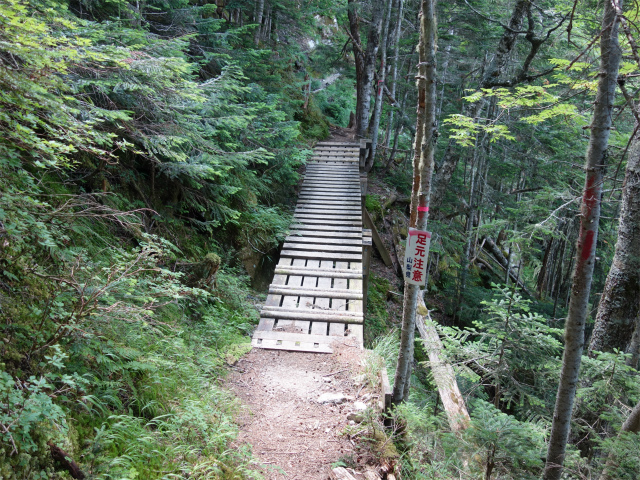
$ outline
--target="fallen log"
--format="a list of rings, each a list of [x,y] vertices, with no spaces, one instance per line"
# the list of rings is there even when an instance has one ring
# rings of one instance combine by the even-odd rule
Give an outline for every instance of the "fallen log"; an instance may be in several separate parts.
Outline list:
[[[49,447],[52,458],[60,464],[64,469],[68,471],[72,478],[82,480],[86,478],[84,474],[78,465],[66,452],[52,442],[52,441],[48,441],[47,444]]]
[[[464,400],[459,389],[453,367],[442,358],[443,345],[433,321],[421,295],[418,295],[418,307],[416,315],[416,324],[429,358],[429,362],[436,385],[452,431],[459,432],[469,427],[470,423],[470,417]]]
[[[508,260],[492,238],[488,237],[483,237],[483,249],[485,249],[496,262],[506,273],[508,268],[509,277],[514,281],[514,283],[530,296],[534,297],[533,293],[529,290],[519,276],[514,273],[510,267],[510,264]]]

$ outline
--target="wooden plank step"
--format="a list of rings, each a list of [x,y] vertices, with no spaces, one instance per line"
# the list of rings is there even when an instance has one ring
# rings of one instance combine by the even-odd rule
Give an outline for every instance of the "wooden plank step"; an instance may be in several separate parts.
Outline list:
[[[343,185],[353,187],[360,187],[360,181],[355,179],[351,180],[345,178],[338,175],[324,178],[318,177],[305,178],[303,183],[318,183],[334,185]]]
[[[343,186],[334,184],[332,185],[307,185],[303,184],[300,189],[300,192],[307,192],[312,193],[316,192],[321,193],[325,192],[336,193],[344,194],[351,197],[361,197],[361,191],[359,187],[349,186]]]
[[[344,150],[320,149],[316,149],[312,152],[314,156],[339,156],[344,158],[355,157],[359,157],[359,152],[352,152]]]
[[[308,202],[297,205],[296,209],[303,210],[324,210],[331,211],[328,213],[333,213],[333,211],[337,211],[342,210],[362,214],[362,209],[360,205],[356,204],[326,204],[320,201],[310,203]]]
[[[363,300],[363,293],[355,291],[334,288],[330,289],[310,288],[296,288],[285,286],[271,286],[268,293],[279,295],[287,295],[311,297],[319,297],[341,299]]]
[[[323,241],[331,239],[339,239],[354,240],[360,241],[361,237],[361,233],[355,232],[337,232],[333,231],[311,230],[290,230],[288,238],[299,239],[309,237],[323,237]]]
[[[335,186],[347,187],[352,188],[360,188],[360,181],[354,181],[346,180],[343,178],[337,177],[333,177],[328,179],[310,178],[305,178],[302,185],[318,184],[322,185]]]
[[[337,142],[328,141],[324,141],[316,143],[316,147],[321,146],[334,146],[347,147],[360,150],[359,149],[361,148],[359,142]]]
[[[360,235],[362,235],[362,227],[350,226],[345,225],[338,227],[334,226],[322,225],[306,225],[302,223],[296,222],[290,225],[291,230],[301,231],[305,230],[326,231],[328,230],[337,234],[347,232],[356,232]]]
[[[310,181],[304,181],[301,185],[301,189],[337,189],[348,190],[351,192],[358,193],[361,195],[360,183],[351,182],[333,181],[328,182]]]
[[[311,204],[316,204],[320,202],[324,205],[343,205],[352,206],[356,205],[361,208],[361,202],[359,199],[343,200],[338,200],[334,199],[330,200],[323,199],[325,200],[316,199],[311,198],[311,199],[298,199],[298,205]]]
[[[307,165],[316,166],[323,168],[341,168],[350,169],[354,170],[359,167],[359,159],[349,160],[336,158],[324,157],[313,157],[308,161]]]
[[[348,169],[341,169],[337,171],[334,169],[307,169],[305,172],[305,178],[314,177],[312,176],[323,177],[335,177],[347,179],[354,181],[359,181],[360,177],[359,173],[355,171],[355,169],[350,168]]]
[[[317,142],[313,149],[322,148],[345,148],[354,150],[358,150],[361,148],[359,144],[354,142],[350,143],[338,142]]]
[[[295,208],[304,209],[317,209],[338,210],[345,210],[362,213],[361,203],[356,200],[346,204],[343,204],[339,202],[330,203],[326,203],[320,199],[316,201],[311,201],[313,202],[306,201],[303,203],[299,203]]]
[[[313,276],[327,278],[361,279],[363,274],[363,270],[339,269],[324,269],[300,267],[276,267],[275,273],[284,276],[290,275],[301,276]],[[277,306],[276,304],[271,306]]]
[[[323,165],[327,166],[338,165],[342,166],[351,165],[355,166],[359,165],[359,159],[355,157],[351,160],[333,156],[321,157],[317,156],[310,158],[308,164],[313,165]]]
[[[309,196],[329,196],[335,199],[336,198],[335,193],[341,193],[343,197],[347,197],[352,200],[355,199],[357,200],[361,198],[361,195],[355,191],[345,192],[339,192],[334,190],[324,189],[316,189],[304,188],[300,190],[300,195]]]
[[[362,247],[363,243],[362,239],[356,238],[329,238],[317,236],[288,236],[285,238],[285,242],[298,243],[316,243],[332,245],[346,245],[357,246]]]
[[[310,181],[306,181],[301,184],[301,189],[318,189],[334,191],[336,190],[351,193],[360,193],[361,196],[361,190],[359,184],[348,183],[346,182],[324,182]]]
[[[321,163],[311,165],[307,164],[305,171],[305,173],[314,171],[330,173],[338,171],[343,171],[353,175],[359,174],[359,166],[348,163],[349,164],[329,164],[325,165]]]
[[[336,165],[331,165],[315,164],[313,165],[307,165],[305,173],[332,174],[339,174],[343,173],[355,177],[357,174],[359,177],[359,167],[352,165],[344,165],[340,164]]]
[[[361,190],[359,185],[355,185],[351,183],[323,182],[309,182],[305,181],[301,186],[301,190],[320,190],[339,191],[349,193],[355,193],[361,195]]]
[[[253,338],[251,343],[253,348],[258,348],[274,350],[295,351],[313,353],[321,353],[332,354],[333,350],[329,344],[323,344],[312,342],[307,342],[301,339],[297,341],[287,340]]]
[[[325,201],[321,198],[315,198],[311,197],[311,198],[300,199],[298,202],[298,208],[311,208],[315,209],[322,208],[326,208],[327,210],[331,210],[335,209],[339,210],[344,209],[356,209],[361,211],[361,207],[359,203],[355,202],[341,203],[343,202],[335,202],[327,203],[330,201]]]
[[[326,204],[320,200],[316,201],[301,203],[299,203],[297,209],[304,210],[325,210],[329,213],[333,213],[333,211],[338,211],[343,210],[356,213],[361,213],[361,209],[360,205],[354,204]]]
[[[362,218],[360,214],[351,215],[347,214],[343,214],[339,212],[327,212],[323,213],[307,212],[296,212],[293,218],[316,219],[336,220],[351,221],[362,221]]]
[[[309,171],[304,175],[309,177],[316,176],[320,177],[341,178],[345,178],[355,182],[359,182],[360,177],[349,171],[337,171],[333,170],[329,171],[321,170],[323,171]]]
[[[324,206],[326,201],[327,205],[355,207],[361,207],[354,196],[348,204],[345,200],[345,203],[329,200],[332,198],[336,198],[335,196],[327,195],[327,196],[304,194],[304,196],[298,197],[305,202],[299,202],[300,205],[315,205],[316,208],[320,208]]]
[[[347,323],[363,323],[363,312],[357,312],[341,311],[318,309],[294,309],[278,307],[264,307],[261,312],[261,316],[270,318],[315,321]]]
[[[345,176],[337,175],[332,175],[320,176],[315,174],[312,176],[306,175],[304,179],[303,183],[312,183],[335,184],[342,184],[352,186],[360,186],[360,180],[355,178],[345,178]]]
[[[324,145],[319,146],[315,146],[317,147],[313,149],[314,152],[321,151],[328,151],[326,150],[333,151],[346,152],[354,154],[359,154],[359,148],[355,148],[350,146],[325,145]]]
[[[308,160],[313,166],[313,162],[329,162],[348,165],[348,164],[352,163],[357,165],[359,162],[358,157],[353,157],[353,159],[348,158],[338,157],[334,155],[327,155],[325,156],[315,155]]]
[[[321,225],[338,227],[343,226],[348,226],[361,227],[363,222],[355,220],[349,220],[335,219],[337,220],[325,219],[303,218],[295,216],[294,219],[298,222],[304,225],[309,226]]]
[[[351,208],[338,205],[331,205],[335,208],[329,208],[325,205],[317,204],[319,205],[311,205],[301,206],[295,209],[295,213],[312,213],[322,215],[356,215],[360,217],[362,216],[362,209],[357,206]]]
[[[360,203],[361,196],[357,193],[352,191],[350,192],[337,192],[333,190],[321,190],[317,189],[311,190],[304,188],[299,193],[299,198],[306,200],[311,199],[333,201],[347,201]],[[337,193],[341,193],[338,197]]]
[[[297,242],[286,242],[283,247],[283,249],[292,250],[314,250],[320,252],[332,252],[355,253],[362,253],[362,245],[346,245],[324,244]]]
[[[299,250],[290,250],[282,249],[280,257],[289,257],[311,259],[329,260],[358,261],[362,261],[362,254],[348,253],[322,252],[317,252],[308,251],[302,252]]]
[[[336,336],[313,334],[303,334],[275,330],[271,331],[263,331],[255,332],[253,338],[270,339],[274,339],[311,342],[329,345],[336,340]],[[340,337],[345,337],[344,332]]]

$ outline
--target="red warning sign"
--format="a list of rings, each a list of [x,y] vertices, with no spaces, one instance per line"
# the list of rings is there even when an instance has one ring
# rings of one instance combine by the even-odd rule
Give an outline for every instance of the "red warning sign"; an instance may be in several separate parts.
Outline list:
[[[421,231],[413,228],[409,228],[404,260],[404,266],[405,282],[414,285],[424,286],[426,281],[427,258],[431,239],[431,233],[426,231]]]

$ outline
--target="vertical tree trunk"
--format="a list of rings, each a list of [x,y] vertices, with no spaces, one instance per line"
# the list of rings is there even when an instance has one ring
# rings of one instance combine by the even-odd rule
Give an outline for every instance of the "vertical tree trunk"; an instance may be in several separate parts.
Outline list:
[[[387,44],[391,14],[392,0],[387,0],[386,15],[380,41],[381,47],[381,64],[375,99],[374,110],[370,127],[372,143],[369,156],[366,160],[365,167],[365,171],[368,172],[372,169],[374,163],[378,142],[378,137],[383,101],[383,91],[385,86],[387,67]]]
[[[613,261],[608,274],[598,309],[594,328],[589,347],[589,353],[600,351],[626,350],[635,328],[635,322],[638,315],[640,304],[638,297],[640,290],[640,133],[637,124],[635,135],[630,148],[622,192],[620,219],[618,229],[618,236]]]
[[[368,132],[371,101],[371,94],[373,83],[376,57],[378,52],[384,6],[382,2],[372,2],[372,19],[369,25],[367,40],[366,51],[363,51],[359,32],[359,19],[355,0],[348,0],[348,15],[356,66],[356,138],[365,138]]]
[[[590,133],[590,140],[585,163],[586,176],[581,208],[580,229],[576,245],[575,269],[573,273],[572,290],[568,314],[565,325],[565,346],[544,474],[544,480],[560,480],[570,428],[570,424],[584,343],[585,326],[589,297],[595,262],[595,250],[598,232],[603,175],[611,126],[614,99],[621,53],[618,41],[618,32],[619,20],[612,2],[608,1],[604,3],[600,50],[601,54],[599,78]]]
[[[633,368],[638,369],[638,365],[640,358],[640,312],[636,319],[634,332],[632,336],[628,350],[628,352],[631,356],[627,359],[627,365]]]
[[[392,39],[394,49],[393,58],[391,69],[391,76],[390,89],[391,97],[395,99],[396,97],[399,54],[399,42],[404,12],[404,0],[396,0],[397,4],[397,12],[398,12]],[[387,130],[385,140],[385,149],[388,150],[390,142],[390,136],[393,123],[394,111],[393,108],[389,110],[387,121]]]
[[[414,180],[412,192],[410,226],[426,230],[434,162],[434,154],[436,139],[436,57],[436,0],[421,0],[419,55],[420,59],[419,76],[417,83],[418,89],[418,99],[415,150],[420,162],[417,166],[414,157]],[[400,349],[394,383],[392,400],[396,405],[406,399],[411,369],[415,329],[416,311],[420,287],[415,285],[407,285],[405,289]]]
[[[360,20],[358,13],[358,2],[355,0],[348,0],[348,12],[349,26],[354,56],[356,79],[356,110],[353,125],[350,118],[349,128],[354,126],[358,135],[358,119],[362,118],[363,112],[364,85],[365,69],[364,51],[362,49],[362,45],[359,26]]]
[[[261,35],[261,38],[268,43],[270,39],[271,23],[271,15],[272,7],[268,5],[266,12],[265,18],[263,23]]]
[[[257,25],[255,29],[254,36],[254,43],[256,46],[259,44],[261,32],[264,9],[265,0],[257,0],[256,4],[255,17],[255,22]]]

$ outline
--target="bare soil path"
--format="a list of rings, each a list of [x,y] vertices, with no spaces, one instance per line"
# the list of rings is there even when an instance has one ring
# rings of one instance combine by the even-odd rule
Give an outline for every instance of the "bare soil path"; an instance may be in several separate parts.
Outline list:
[[[365,353],[360,349],[337,345],[333,354],[321,354],[255,349],[240,360],[227,380],[227,385],[245,405],[244,413],[239,417],[240,432],[235,446],[251,445],[255,458],[261,463],[260,469],[265,478],[272,480],[327,480],[330,465],[346,457],[357,458],[356,446],[345,433],[345,428],[355,426],[354,422],[347,419],[348,414],[354,412],[363,401],[378,401],[367,390],[354,379],[362,370],[361,362]],[[340,403],[319,403],[322,394],[340,394],[346,398]]]

